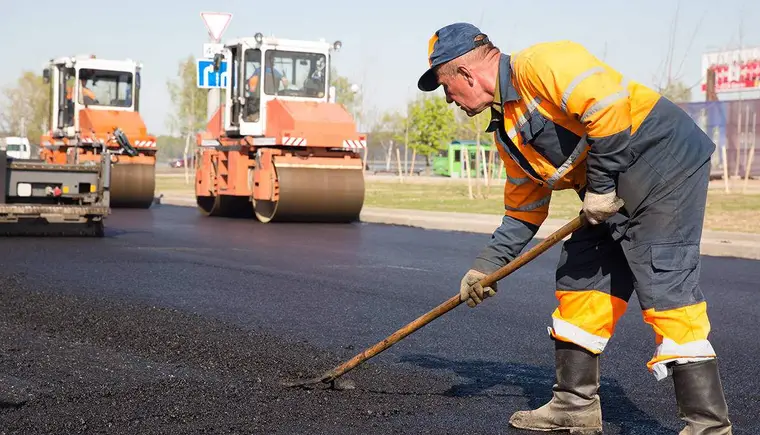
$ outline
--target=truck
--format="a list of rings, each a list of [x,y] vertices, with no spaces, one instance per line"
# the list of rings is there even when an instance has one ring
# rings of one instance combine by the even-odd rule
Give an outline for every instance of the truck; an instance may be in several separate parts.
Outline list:
[[[43,78],[50,91],[49,126],[40,139],[40,158],[48,164],[60,164],[71,160],[75,163],[100,161],[105,151],[110,151],[111,165],[110,178],[110,206],[116,208],[148,208],[153,204],[155,191],[156,137],[148,133],[140,112],[140,96],[142,63],[129,59],[118,60],[98,58],[94,55],[79,55],[51,59],[43,72]],[[112,139],[117,128],[138,154],[130,155]]]
[[[365,196],[364,171],[360,151],[366,147],[366,136],[358,133],[353,117],[344,106],[335,101],[335,89],[330,86],[330,68],[333,52],[343,46],[340,41],[333,42],[285,39],[256,33],[253,37],[237,38],[223,44],[223,48],[213,59],[213,73],[221,73],[226,65],[228,78],[224,85],[224,101],[220,101],[205,130],[196,136],[195,193],[198,208],[205,216],[254,217],[262,223],[291,221],[306,222],[351,222],[359,219]]]
[[[31,159],[31,146],[28,138],[17,136],[0,137],[0,151],[5,151],[8,157],[19,159]]]
[[[73,153],[66,162],[49,163],[38,159],[17,158],[10,156],[6,150],[0,150],[0,234],[13,236],[46,235],[76,235],[104,237],[104,221],[110,212],[110,175],[113,153],[109,150],[100,154],[98,160],[90,159],[77,162]],[[137,156],[137,151],[131,147],[123,132],[117,129],[109,140],[115,144],[124,155]]]

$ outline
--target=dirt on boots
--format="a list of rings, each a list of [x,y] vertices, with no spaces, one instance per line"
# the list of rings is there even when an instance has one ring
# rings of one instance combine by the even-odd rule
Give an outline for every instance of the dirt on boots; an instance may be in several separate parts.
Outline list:
[[[509,422],[512,426],[520,429],[542,431],[567,431],[574,435],[595,435],[602,434],[602,416],[599,395],[599,362],[597,356],[573,344],[556,340],[555,345],[556,382],[553,388],[553,398],[546,404],[536,410],[526,411],[519,411],[513,414]]]

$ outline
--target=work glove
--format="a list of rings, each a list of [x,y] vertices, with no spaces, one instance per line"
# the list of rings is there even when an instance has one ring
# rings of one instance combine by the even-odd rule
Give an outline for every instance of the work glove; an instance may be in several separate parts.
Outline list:
[[[599,194],[589,191],[586,192],[583,203],[583,211],[588,221],[593,225],[599,224],[617,213],[620,208],[624,205],[624,201],[616,195],[616,190],[605,194]]]
[[[466,301],[467,305],[471,308],[482,302],[485,298],[490,297],[495,295],[497,291],[497,286],[495,282],[491,287],[483,288],[478,282],[488,275],[474,269],[470,269],[464,276],[461,281],[460,288],[460,301]]]

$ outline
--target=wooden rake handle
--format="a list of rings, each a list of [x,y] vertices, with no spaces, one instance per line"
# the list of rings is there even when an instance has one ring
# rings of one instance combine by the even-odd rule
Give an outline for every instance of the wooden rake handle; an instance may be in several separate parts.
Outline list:
[[[327,372],[319,379],[323,382],[330,382],[341,376],[367,360],[375,356],[422,327],[461,304],[460,295],[457,294],[420,317],[398,330],[388,337],[363,351],[344,363]],[[577,217],[569,222],[532,248],[517,257],[506,265],[483,278],[479,282],[483,287],[487,287],[507,276],[535,258],[566,237],[583,226],[586,221],[582,213]]]

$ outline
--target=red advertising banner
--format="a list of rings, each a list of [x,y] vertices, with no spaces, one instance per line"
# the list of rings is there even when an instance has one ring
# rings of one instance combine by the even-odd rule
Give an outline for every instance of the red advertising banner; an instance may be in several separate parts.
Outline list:
[[[702,55],[702,71],[703,77],[707,70],[711,69],[715,71],[715,80],[716,92],[728,92],[760,90],[760,47],[741,49],[707,53]],[[703,78],[701,87],[702,91],[706,91],[706,82]]]

